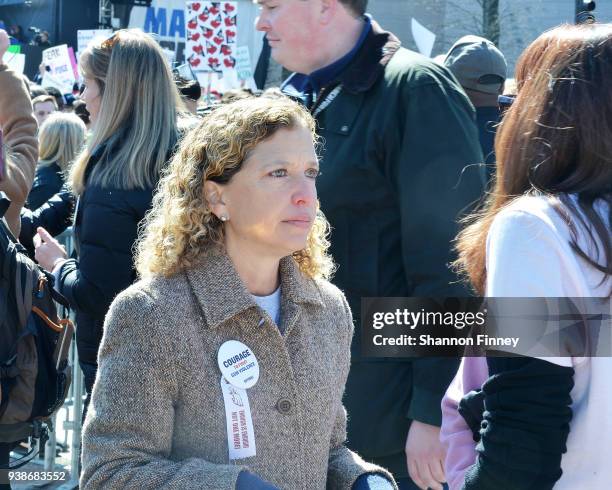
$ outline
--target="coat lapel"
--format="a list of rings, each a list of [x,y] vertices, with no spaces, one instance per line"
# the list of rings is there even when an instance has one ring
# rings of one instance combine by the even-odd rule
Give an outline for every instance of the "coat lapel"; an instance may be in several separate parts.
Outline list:
[[[236,271],[230,258],[222,250],[211,250],[202,255],[199,263],[186,271],[187,279],[204,314],[208,328],[215,328],[230,319],[250,308],[255,308],[256,305]]]
[[[204,314],[208,328],[215,328],[227,321],[244,313],[248,310],[257,306],[235,269],[229,256],[222,249],[213,249],[202,255],[200,261],[194,266],[185,272],[187,279]],[[316,283],[302,274],[296,261],[291,257],[284,257],[280,263],[281,299],[281,320],[280,331],[286,337],[299,318],[301,304],[308,304],[324,306]]]
[[[297,263],[292,257],[284,257],[280,263],[281,293],[281,320],[280,331],[283,336],[287,337],[296,323],[300,315],[301,306],[307,304],[319,306],[324,306],[316,284],[312,279],[308,278],[301,272]]]

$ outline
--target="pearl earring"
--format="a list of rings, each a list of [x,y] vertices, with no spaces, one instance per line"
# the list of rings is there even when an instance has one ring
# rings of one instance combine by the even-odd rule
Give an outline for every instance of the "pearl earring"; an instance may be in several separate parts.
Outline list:
[[[226,222],[228,219],[229,218],[225,215],[222,215],[220,218],[221,221]]]

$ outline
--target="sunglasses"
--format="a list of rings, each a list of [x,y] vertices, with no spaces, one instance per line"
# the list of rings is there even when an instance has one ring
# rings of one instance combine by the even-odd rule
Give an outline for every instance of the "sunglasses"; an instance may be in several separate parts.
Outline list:
[[[112,36],[105,40],[101,43],[101,47],[102,49],[111,51],[120,38],[117,34],[113,34]]]
[[[498,104],[502,112],[504,112],[511,107],[515,99],[515,97],[503,95],[499,95],[498,98]]]

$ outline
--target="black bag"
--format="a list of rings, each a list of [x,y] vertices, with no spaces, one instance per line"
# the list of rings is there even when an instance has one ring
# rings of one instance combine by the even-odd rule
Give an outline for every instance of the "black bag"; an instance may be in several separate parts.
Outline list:
[[[40,439],[41,446],[46,441],[49,418],[63,405],[71,379],[71,368],[68,363],[68,353],[74,330],[72,323],[67,319],[59,320],[55,301],[67,308],[69,303],[53,289],[53,276],[44,270],[28,257],[24,249],[13,236],[3,218],[10,201],[0,192],[0,443],[11,443],[31,437]],[[35,455],[13,468],[21,466]]]

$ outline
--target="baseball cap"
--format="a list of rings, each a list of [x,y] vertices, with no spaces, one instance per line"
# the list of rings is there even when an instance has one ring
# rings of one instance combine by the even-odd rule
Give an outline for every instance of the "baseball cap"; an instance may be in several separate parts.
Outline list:
[[[501,52],[490,40],[474,35],[468,35],[461,38],[451,47],[444,60],[444,66],[450,69],[462,86],[469,89],[490,94],[498,94],[500,89],[506,78],[507,64],[504,56]]]

